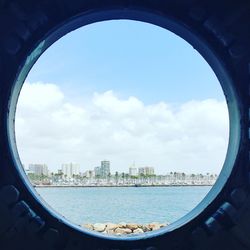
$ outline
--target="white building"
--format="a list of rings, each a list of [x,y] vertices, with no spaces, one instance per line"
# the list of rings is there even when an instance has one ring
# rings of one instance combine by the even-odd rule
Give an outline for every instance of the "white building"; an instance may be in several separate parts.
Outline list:
[[[48,173],[48,168],[46,164],[29,164],[29,168],[28,170],[35,175],[42,176],[40,175],[48,176],[49,172]]]
[[[101,162],[101,177],[102,177],[106,178],[110,173],[110,161],[104,160],[102,161]]]
[[[68,178],[72,178],[75,175],[80,175],[80,165],[75,163],[69,163],[65,164],[62,164],[62,172],[64,176]]]
[[[138,174],[138,169],[134,167],[130,167],[129,170],[129,175],[132,176],[137,176]]]

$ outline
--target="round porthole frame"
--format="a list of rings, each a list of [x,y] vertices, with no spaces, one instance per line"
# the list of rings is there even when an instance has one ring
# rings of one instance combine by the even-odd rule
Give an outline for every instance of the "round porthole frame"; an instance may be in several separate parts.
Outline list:
[[[186,21],[173,16],[168,13],[162,13],[157,7],[156,9],[143,6],[129,6],[122,4],[117,6],[114,3],[109,6],[100,4],[100,8],[91,9],[85,12],[71,15],[66,18],[51,24],[48,29],[44,28],[39,35],[38,32],[33,40],[29,45],[29,49],[24,49],[21,57],[17,59],[18,63],[11,61],[7,61],[10,65],[16,63],[17,67],[12,69],[16,74],[8,79],[8,77],[4,80],[8,83],[4,88],[7,94],[4,98],[2,114],[1,118],[4,122],[0,132],[3,139],[5,152],[4,165],[9,164],[9,171],[14,177],[9,177],[10,182],[5,184],[15,184],[20,191],[21,195],[36,212],[42,217],[46,217],[46,222],[56,228],[60,227],[62,231],[73,231],[83,238],[90,238],[108,245],[120,245],[124,247],[131,246],[133,244],[146,245],[150,246],[152,242],[170,242],[171,239],[175,240],[181,235],[187,238],[187,232],[191,232],[197,225],[201,225],[209,231],[206,227],[205,218],[209,218],[218,209],[225,198],[232,190],[233,178],[242,166],[242,160],[247,156],[246,139],[245,104],[242,98],[244,94],[241,86],[236,89],[235,76],[233,66],[224,54],[221,50],[223,47],[219,45],[208,34],[204,34],[198,27],[195,32],[195,25],[189,26]],[[68,32],[85,25],[95,22],[117,19],[126,19],[147,22],[169,30],[183,38],[195,48],[211,66],[220,81],[228,103],[230,122],[230,135],[228,151],[226,160],[218,181],[203,201],[191,212],[176,222],[165,228],[155,232],[148,234],[139,235],[131,238],[127,237],[117,238],[94,233],[81,229],[59,216],[42,203],[28,183],[26,175],[21,169],[20,162],[15,144],[14,128],[15,110],[17,100],[22,84],[30,69],[42,53],[53,43]],[[244,186],[247,186],[247,180],[241,177],[236,178],[235,185],[237,188],[237,182],[241,179]],[[195,14],[193,22],[197,22]],[[217,46],[210,46],[214,43]],[[247,169],[242,169],[241,173]]]
[[[60,26],[56,28],[48,34],[46,36],[29,55],[17,79],[10,101],[9,121],[14,121],[15,109],[20,91],[26,77],[27,72],[31,69],[37,59],[55,42],[65,35],[74,30],[96,22],[111,20],[121,19],[137,21],[142,21],[157,25],[180,36],[187,41],[197,49],[212,67],[219,79],[226,97],[227,99],[230,121],[230,135],[227,155],[223,168],[215,185],[203,201],[189,213],[165,228],[158,231],[135,236],[137,239],[154,236],[160,234],[170,232],[185,224],[194,218],[205,209],[205,207],[211,203],[223,188],[230,175],[238,152],[240,135],[239,114],[239,109],[234,101],[238,99],[232,87],[231,80],[223,67],[212,52],[208,47],[204,46],[205,42],[201,42],[198,37],[197,37],[187,29],[181,25],[177,24],[178,22],[161,16],[147,13],[136,10],[132,11],[125,11],[107,10],[103,12],[90,13],[76,17]],[[17,169],[21,164],[15,143],[14,126],[13,122],[9,122],[9,135],[11,147],[13,151],[13,157],[16,161]],[[30,190],[34,196],[38,195],[34,191]],[[108,235],[103,237],[114,238],[113,236]],[[22,178],[28,183],[26,176]],[[125,241],[127,238],[125,235],[124,237]],[[20,170],[25,174],[23,169]],[[98,233],[97,237],[101,235]]]

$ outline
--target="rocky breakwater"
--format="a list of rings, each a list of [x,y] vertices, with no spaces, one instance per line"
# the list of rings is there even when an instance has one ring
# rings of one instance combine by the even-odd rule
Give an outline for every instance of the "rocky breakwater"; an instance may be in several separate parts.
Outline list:
[[[151,231],[157,230],[163,227],[168,225],[168,223],[162,223],[154,222],[147,224],[145,224],[129,223],[122,222],[117,224],[111,223],[103,223],[87,224],[83,224],[82,227],[83,227],[90,230],[106,234],[119,236],[122,235],[139,234]]]

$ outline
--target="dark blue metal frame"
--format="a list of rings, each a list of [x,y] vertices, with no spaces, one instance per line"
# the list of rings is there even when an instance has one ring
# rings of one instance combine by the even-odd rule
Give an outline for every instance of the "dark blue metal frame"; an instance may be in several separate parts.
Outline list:
[[[170,16],[166,16],[147,9],[133,9],[129,8],[105,9],[95,10],[84,13],[67,20],[52,30],[42,39],[38,41],[36,47],[31,49],[28,57],[19,68],[19,73],[13,86],[11,95],[9,99],[8,111],[6,115],[7,128],[8,132],[7,136],[9,145],[9,151],[11,154],[17,176],[24,185],[24,190],[28,191],[34,199],[34,203],[37,204],[45,217],[51,217],[60,224],[63,224],[71,230],[77,231],[86,236],[95,238],[120,242],[133,241],[138,241],[171,235],[172,232],[181,229],[201,216],[201,215],[212,203],[220,193],[226,184],[234,166],[236,160],[241,139],[241,126],[240,122],[241,112],[240,102],[238,102],[238,96],[231,79],[229,70],[222,60],[220,60],[217,52],[212,49],[206,41],[185,24],[177,20]],[[230,119],[230,134],[229,145],[225,163],[221,173],[217,182],[209,193],[198,206],[185,216],[169,226],[158,231],[132,237],[112,237],[87,231],[71,223],[59,215],[52,209],[44,203],[31,186],[21,166],[15,142],[14,126],[16,103],[23,83],[27,75],[31,68],[45,50],[52,44],[69,32],[82,26],[97,22],[108,20],[114,20],[116,19],[126,19],[147,22],[169,30],[180,36],[188,42],[202,55],[212,68],[220,81],[225,94],[228,106]]]
[[[205,8],[191,8],[193,1],[170,1],[105,0],[99,1],[77,0],[47,1],[39,0],[35,3],[29,0],[23,0],[18,4],[32,7],[29,11],[37,13],[25,16],[20,9],[14,6],[15,15],[33,31],[30,40],[20,28],[12,27],[17,37],[8,36],[9,29],[4,29],[7,35],[7,48],[0,44],[0,55],[5,61],[7,71],[3,74],[2,79],[0,98],[1,105],[0,114],[1,121],[0,130],[1,169],[0,178],[0,186],[5,188],[0,189],[0,196],[5,194],[16,195],[6,213],[15,213],[11,210],[17,205],[32,217],[24,223],[30,223],[34,220],[40,227],[32,244],[45,249],[36,242],[44,242],[43,235],[55,234],[56,249],[72,249],[66,246],[73,244],[73,249],[104,249],[117,248],[121,249],[150,247],[165,249],[167,245],[172,249],[193,249],[190,241],[196,238],[192,236],[201,233],[206,239],[223,227],[226,231],[236,219],[232,211],[240,209],[246,196],[248,185],[248,175],[249,146],[247,130],[249,121],[247,117],[248,109],[246,76],[246,69],[242,69],[241,74],[237,73],[239,61],[245,59],[241,53],[241,44],[236,44],[235,50],[230,36],[224,29],[223,24],[214,19],[207,16]],[[228,105],[230,120],[230,140],[225,164],[217,182],[205,199],[190,213],[171,225],[159,231],[134,237],[109,237],[84,230],[63,218],[46,205],[31,186],[21,166],[15,142],[14,125],[16,103],[24,80],[32,66],[43,52],[58,39],[69,32],[82,26],[99,21],[125,19],[142,21],[157,25],[173,32],[186,40],[201,54],[213,69],[221,83]],[[204,1],[204,5],[224,11],[223,2],[209,1]],[[26,234],[18,231],[14,223],[9,221],[17,232],[14,236],[18,239]],[[19,204],[17,199],[28,202]],[[8,11],[13,11],[13,6],[10,5]],[[0,202],[0,217],[2,213],[2,206]],[[6,241],[8,246],[12,243],[10,241]],[[21,44],[19,39],[26,40]],[[17,190],[10,185],[16,185]],[[188,9],[191,13],[184,13]],[[28,22],[33,23],[28,26]]]

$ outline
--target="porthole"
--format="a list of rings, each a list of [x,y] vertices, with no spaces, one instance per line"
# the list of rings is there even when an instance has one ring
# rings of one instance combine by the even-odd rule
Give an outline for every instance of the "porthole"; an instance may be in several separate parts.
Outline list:
[[[88,229],[114,236],[139,234],[159,229],[170,224],[184,216],[201,202],[215,183],[223,165],[228,145],[229,122],[226,101],[219,82],[210,67],[198,53],[182,39],[160,27],[137,21],[116,20],[95,23],[76,30],[62,38],[43,53],[31,70],[20,93],[16,109],[15,126],[17,147],[22,164],[31,182],[44,201],[67,219]]]
[[[29,192],[28,197],[33,197],[34,201],[30,202],[36,207],[38,211],[42,211],[53,220],[54,218],[61,223],[74,230],[82,232],[80,228],[71,224],[53,212],[46,206],[44,206],[28,182],[23,171],[20,166],[20,162],[15,144],[14,123],[15,110],[18,96],[25,78],[33,65],[41,54],[52,44],[61,37],[71,31],[81,26],[100,21],[118,19],[126,19],[144,21],[167,29],[175,33],[183,38],[195,47],[211,66],[220,81],[226,97],[228,106],[230,121],[230,130],[229,145],[226,160],[222,171],[216,184],[204,200],[190,213],[170,226],[163,229],[151,235],[143,236],[139,236],[134,240],[145,239],[150,239],[158,236],[162,236],[175,231],[181,230],[199,219],[207,211],[223,189],[229,178],[234,166],[237,155],[241,137],[240,122],[240,110],[238,98],[233,86],[232,80],[227,67],[218,56],[218,51],[210,46],[203,38],[192,30],[192,32],[184,25],[178,23],[175,19],[153,14],[148,12],[131,9],[130,11],[115,10],[84,14],[58,26],[49,32],[46,36],[40,37],[38,42],[36,43],[36,47],[32,50],[20,69],[15,85],[12,89],[11,97],[9,100],[9,111],[7,121],[8,138],[14,165],[18,171],[17,177],[25,183],[23,189]],[[107,236],[100,236],[89,233],[83,230],[84,233],[96,237],[104,238]],[[126,241],[126,239],[121,239]]]

